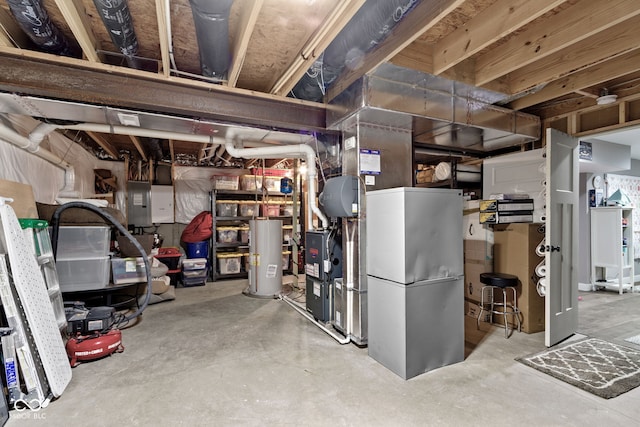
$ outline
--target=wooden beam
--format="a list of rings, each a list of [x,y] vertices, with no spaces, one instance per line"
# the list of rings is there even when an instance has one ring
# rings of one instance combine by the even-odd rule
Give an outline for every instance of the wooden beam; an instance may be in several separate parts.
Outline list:
[[[527,24],[566,1],[566,0],[500,0],[481,12],[470,21],[442,39],[435,44],[433,61],[434,67],[434,74],[438,75]]]
[[[511,72],[508,76],[511,88],[511,93],[520,93],[542,84],[547,83],[584,68],[610,59],[640,47],[638,32],[640,25],[640,16],[636,16],[615,26],[607,31],[596,34],[562,50],[524,67]]]
[[[240,11],[239,21],[236,27],[235,42],[232,47],[231,62],[228,74],[227,85],[231,87],[235,87],[241,71],[245,58],[250,38],[252,34],[260,11],[265,0],[245,0],[242,4]]]
[[[1,7],[0,8],[0,37],[3,41],[0,44],[7,47],[11,47],[15,46],[21,48],[28,48],[33,46],[33,42],[28,37],[21,29],[15,20],[8,11]]]
[[[158,30],[160,49],[162,68],[162,73],[165,77],[169,77],[171,69],[170,56],[170,52],[171,40],[169,40],[167,14],[171,12],[166,9],[166,0],[155,0],[156,11]]]
[[[119,155],[116,149],[101,135],[95,132],[87,131],[86,134],[96,142],[100,146],[112,157],[115,159],[119,159]]]
[[[591,92],[587,90],[577,90],[574,92],[583,96],[591,98],[596,99],[599,97],[599,94]]]
[[[286,96],[293,88],[317,58],[321,55],[331,42],[351,19],[365,2],[365,0],[342,0],[333,10],[296,56],[293,63],[289,66],[277,80],[271,89],[270,93]]]
[[[169,142],[169,146],[170,152],[171,160],[172,166],[175,161],[175,155],[174,140],[171,139],[167,142]]]
[[[510,39],[505,43],[479,56],[476,61],[476,85],[480,86],[488,82],[561,50],[597,33],[608,29],[620,22],[640,14],[637,0],[618,0],[600,1],[582,0],[570,7],[546,19],[529,26],[526,30]]]
[[[532,106],[575,91],[598,85],[621,76],[640,70],[640,49],[638,49],[610,60],[585,69],[581,71],[555,81],[547,85],[539,91],[532,94],[513,101],[510,105],[511,108],[518,110]]]
[[[144,161],[148,161],[148,157],[146,151],[142,145],[142,143],[139,137],[133,135],[129,135],[129,138],[136,148],[138,152]]]
[[[362,65],[354,69],[346,68],[327,90],[325,101],[329,101],[342,92],[355,81],[381,64],[389,60],[450,13],[465,2],[465,0],[432,0],[419,2],[392,30],[385,40],[370,52],[365,55]]]
[[[102,62],[97,52],[98,48],[98,42],[91,28],[91,24],[89,21],[87,12],[80,0],[55,0],[55,2],[61,12],[79,44],[86,58],[92,62]]]

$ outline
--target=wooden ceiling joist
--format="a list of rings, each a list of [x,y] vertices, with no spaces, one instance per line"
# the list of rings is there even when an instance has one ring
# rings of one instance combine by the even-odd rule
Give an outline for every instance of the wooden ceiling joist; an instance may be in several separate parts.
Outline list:
[[[91,28],[91,25],[87,17],[87,13],[81,1],[79,0],[54,0],[60,10],[81,48],[86,58],[92,62],[102,62],[97,52],[99,48],[96,38]]]
[[[271,93],[284,96],[289,93],[313,63],[329,45],[334,38],[344,27],[360,8],[364,4],[365,0],[344,0],[334,9],[317,31],[305,45],[298,54],[293,62],[278,79],[271,89]]]
[[[243,63],[245,59],[248,46],[252,34],[260,11],[265,0],[245,0],[240,11],[240,21],[237,27],[237,31],[235,35],[235,42],[232,48],[232,60],[229,68],[227,85],[231,87],[235,87],[237,83]]]
[[[388,61],[418,38],[418,37],[438,23],[439,21],[465,2],[465,0],[432,0],[419,2],[411,12],[406,15],[393,29],[387,38],[372,51],[366,55],[361,66],[355,69],[345,69],[329,88],[324,99],[330,101],[361,77],[384,62]]]
[[[155,0],[157,22],[158,24],[158,33],[162,68],[161,72],[165,77],[169,77],[171,69],[170,56],[170,45],[171,41],[169,40],[167,14],[169,12],[166,6],[167,2],[164,0]]]
[[[591,86],[595,86],[619,77],[633,72],[637,70],[640,63],[640,48],[628,53],[573,74],[564,78],[551,82],[539,91],[514,101],[510,105],[511,108],[518,110],[556,98]]]
[[[0,7],[0,45],[8,47],[14,47],[25,48],[30,47],[32,43],[13,18],[6,10]]]
[[[451,33],[436,43],[433,49],[433,74],[440,74],[475,54],[516,30],[531,22],[540,16],[565,2],[566,0],[500,0],[480,13],[469,22]]]
[[[118,152],[113,145],[106,140],[102,135],[91,131],[86,131],[87,135],[92,138],[95,142],[107,152],[112,158],[116,159],[120,158]]]
[[[521,93],[541,84],[545,84],[587,67],[592,66],[604,61],[613,59],[617,56],[628,52],[639,47],[635,33],[640,26],[640,16],[636,16],[607,31],[599,33],[532,64],[523,67],[509,74],[511,93]]]
[[[599,32],[604,31],[625,20],[640,14],[637,0],[620,0],[601,2],[595,2],[588,0],[582,0],[570,7],[538,23],[534,23],[521,33],[516,35],[501,45],[486,52],[476,59],[476,85],[480,86],[507,74],[525,65],[530,64],[587,38]]]
[[[139,137],[133,135],[129,135],[129,138],[136,148],[138,152],[144,161],[148,161],[148,157],[146,151],[142,145],[142,143]]]

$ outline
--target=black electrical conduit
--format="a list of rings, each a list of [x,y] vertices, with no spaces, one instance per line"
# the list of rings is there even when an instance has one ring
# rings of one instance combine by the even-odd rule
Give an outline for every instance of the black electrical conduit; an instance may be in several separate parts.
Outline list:
[[[57,248],[59,229],[60,216],[66,209],[73,208],[79,208],[89,210],[97,214],[101,217],[109,222],[119,230],[138,250],[143,258],[147,279],[147,291],[143,302],[133,314],[124,317],[124,321],[129,321],[141,315],[148,304],[152,293],[151,272],[148,256],[143,248],[140,244],[113,216],[93,205],[85,202],[69,202],[58,207],[52,216],[51,223],[52,230],[51,241],[54,260],[57,256]]]
[[[399,21],[421,1],[428,0],[367,0],[344,28],[338,34],[325,50],[323,54],[309,69],[292,90],[290,95],[296,98],[320,102],[323,100],[324,92],[341,73],[347,67],[357,70],[364,55],[386,38]]]
[[[80,58],[80,50],[78,46],[72,45],[56,25],[52,23],[46,10],[43,6],[41,0],[7,0],[11,12],[21,28],[34,43],[46,52],[71,57]]]
[[[136,57],[138,50],[138,41],[135,32],[132,19],[127,0],[93,0],[95,6],[108,32],[113,43],[125,57],[129,68],[142,69],[140,62]]]

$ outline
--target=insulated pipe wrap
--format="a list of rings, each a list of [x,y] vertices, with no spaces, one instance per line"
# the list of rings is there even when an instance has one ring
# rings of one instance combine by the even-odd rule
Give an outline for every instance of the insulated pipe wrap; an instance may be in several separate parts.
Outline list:
[[[22,29],[34,43],[47,52],[70,57],[80,57],[79,49],[75,46],[72,46],[60,30],[52,23],[46,10],[42,4],[41,0],[7,0],[11,12]]]
[[[323,54],[310,68],[296,85],[292,91],[296,98],[321,102],[326,90],[345,68],[356,69],[360,67],[365,54],[383,41],[399,21],[417,4],[420,0],[367,0],[354,16],[350,22],[336,37],[325,50]]]
[[[233,0],[218,0],[214,1],[204,0],[190,0],[193,16],[200,56],[202,74],[207,77],[218,78],[222,80],[226,79],[230,61],[229,33],[228,20]]]
[[[125,57],[130,68],[140,68],[138,62],[134,58],[138,51],[138,41],[134,30],[133,21],[128,6],[127,0],[94,0],[94,4],[114,44]]]

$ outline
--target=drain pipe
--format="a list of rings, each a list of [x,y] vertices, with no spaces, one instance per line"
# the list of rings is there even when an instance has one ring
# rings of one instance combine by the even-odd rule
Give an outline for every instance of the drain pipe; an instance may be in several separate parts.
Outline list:
[[[64,178],[65,183],[63,188],[59,192],[59,197],[69,197],[74,198],[79,197],[79,193],[74,190],[75,178],[75,172],[73,166],[56,155],[47,150],[40,148],[39,144],[45,136],[56,127],[46,124],[37,126],[27,139],[3,123],[0,126],[0,139],[5,141],[32,154],[37,156],[53,165],[63,169],[65,173]]]
[[[288,304],[298,312],[333,338],[341,344],[347,344],[351,341],[349,337],[344,337],[340,336],[331,330],[321,323],[314,319],[312,315],[311,315],[285,295],[280,295],[279,298]]]
[[[315,213],[322,223],[322,228],[326,229],[330,226],[327,217],[321,212],[316,203],[315,197],[316,191],[316,186],[315,179],[317,175],[315,163],[315,151],[309,146],[304,144],[249,148],[236,148],[232,141],[236,137],[232,134],[227,136],[227,141],[225,145],[226,151],[234,157],[250,159],[251,158],[261,158],[259,159],[288,157],[293,158],[306,158],[307,166],[307,183],[308,187],[307,198],[309,207],[311,212]],[[311,230],[311,220],[309,228]]]

